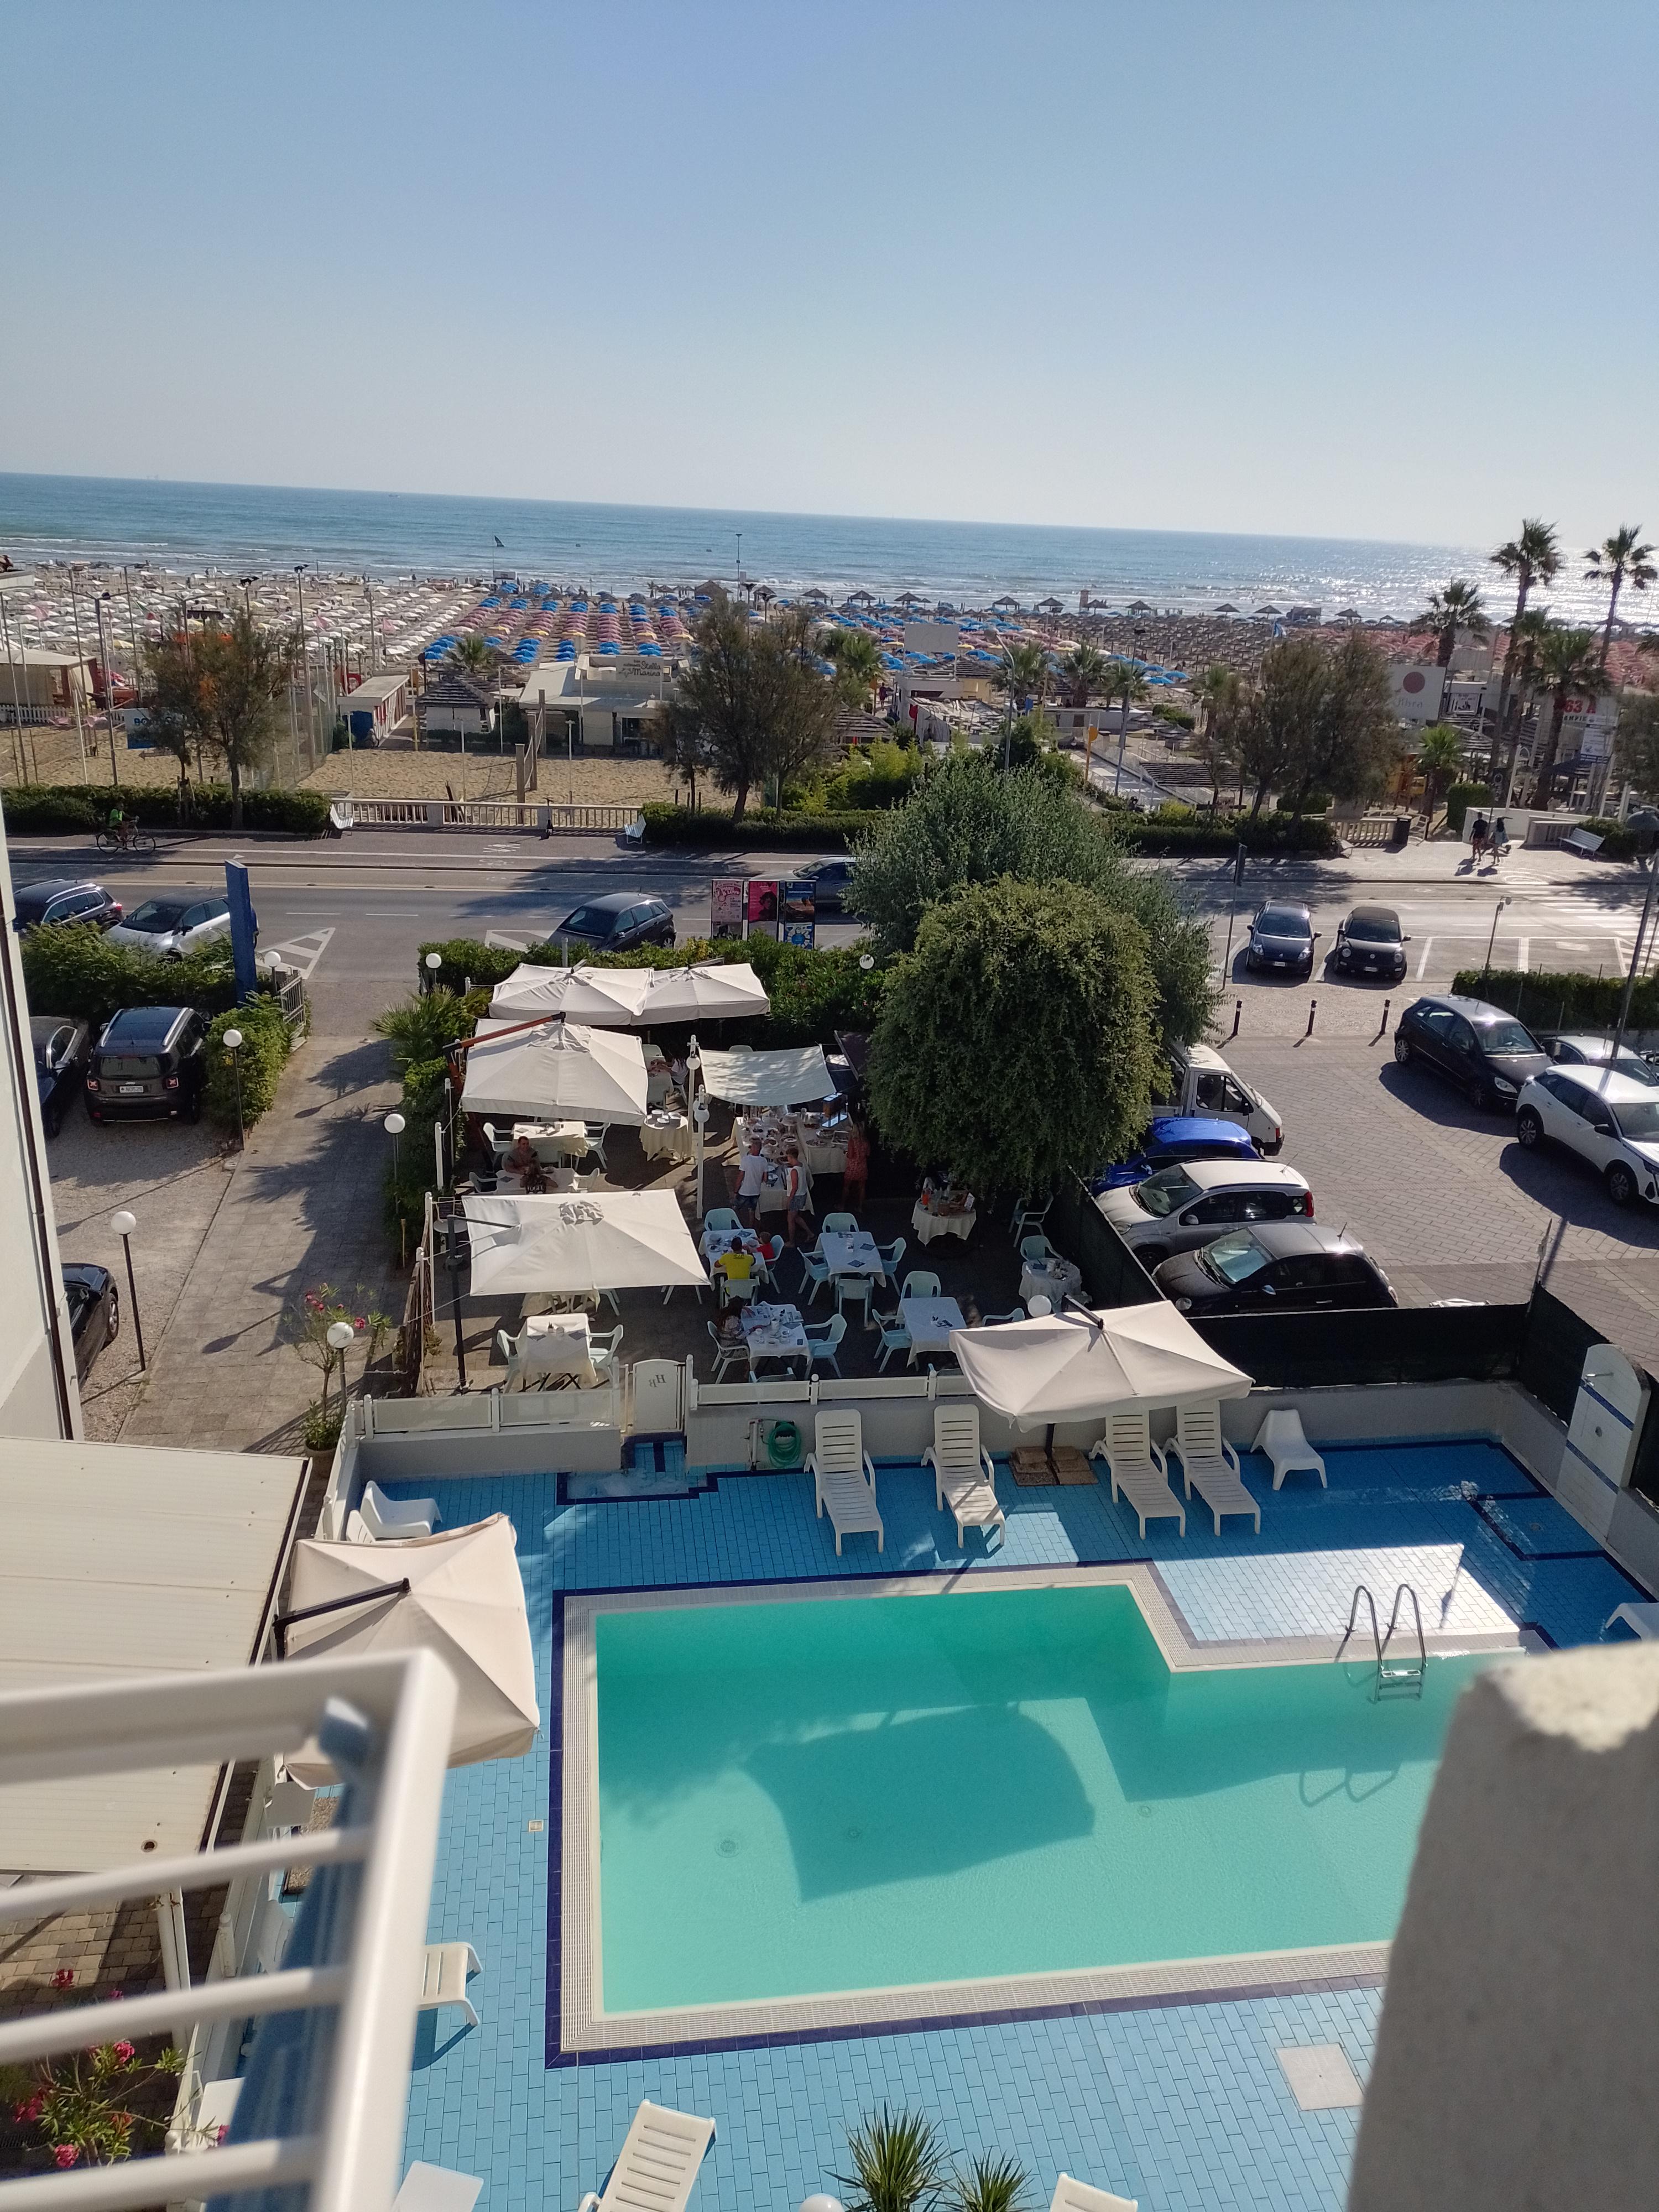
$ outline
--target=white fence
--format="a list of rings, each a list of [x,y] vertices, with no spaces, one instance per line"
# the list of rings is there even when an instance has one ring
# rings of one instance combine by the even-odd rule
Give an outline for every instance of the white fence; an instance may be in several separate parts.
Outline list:
[[[617,832],[629,829],[641,815],[637,805],[574,805],[499,800],[359,799],[341,793],[334,797],[337,813],[344,828],[455,829],[562,833]]]

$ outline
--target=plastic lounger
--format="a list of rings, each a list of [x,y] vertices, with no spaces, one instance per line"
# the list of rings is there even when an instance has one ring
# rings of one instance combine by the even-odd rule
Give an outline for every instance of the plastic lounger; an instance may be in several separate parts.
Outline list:
[[[436,1499],[392,1500],[372,1480],[366,1484],[360,1507],[363,1521],[378,1540],[430,1534],[441,1520]]]
[[[1605,1637],[1608,1629],[1616,1622],[1622,1622],[1640,1639],[1659,1639],[1659,1602],[1644,1603],[1626,1602],[1615,1608],[1602,1626],[1601,1635]]]
[[[1005,1516],[995,1493],[993,1462],[980,1443],[978,1407],[971,1404],[936,1407],[933,1444],[923,1451],[922,1464],[933,1466],[936,1478],[936,1509],[950,1510],[956,1523],[957,1546],[963,1545],[966,1528],[977,1526],[988,1538],[993,1529],[1005,1529]]]
[[[817,1414],[815,1424],[814,1450],[805,1462],[805,1471],[813,1475],[817,1516],[822,1517],[827,1510],[835,1530],[836,1556],[842,1555],[843,1535],[853,1533],[876,1533],[878,1551],[884,1551],[884,1528],[877,1507],[873,1466],[861,1443],[861,1417],[854,1411]]]
[[[590,2191],[580,2199],[580,2212],[684,2212],[707,2149],[715,2133],[715,2123],[643,2100],[637,2109],[602,2195]]]
[[[462,2010],[470,2027],[478,2026],[478,2015],[465,1991],[468,1976],[481,1972],[479,1959],[470,1943],[459,1942],[425,1946],[422,1995],[416,2010],[435,2010],[453,2004]]]
[[[1084,2184],[1062,2172],[1058,2179],[1049,2212],[1138,2212],[1138,2200],[1126,2199],[1109,2191]]]
[[[471,2212],[484,2184],[482,2179],[417,2160],[410,2165],[392,2205],[392,2212]]]
[[[1216,1534],[1220,1534],[1223,1515],[1249,1515],[1260,1533],[1261,1508],[1242,1480],[1237,1454],[1221,1433],[1218,1402],[1206,1405],[1177,1409],[1177,1433],[1170,1446],[1181,1457],[1188,1498],[1196,1489],[1213,1514]]]
[[[1270,1458],[1273,1468],[1273,1488],[1279,1491],[1286,1474],[1294,1472],[1316,1473],[1322,1486],[1328,1486],[1323,1458],[1309,1444],[1297,1412],[1291,1407],[1271,1411],[1265,1418],[1252,1449]]]
[[[1091,1448],[1090,1456],[1106,1461],[1112,1498],[1124,1497],[1138,1516],[1140,1536],[1145,1537],[1149,1519],[1176,1517],[1182,1538],[1185,1533],[1185,1509],[1169,1483],[1165,1461],[1160,1449],[1150,1440],[1148,1416],[1143,1412],[1109,1415],[1106,1431]]]

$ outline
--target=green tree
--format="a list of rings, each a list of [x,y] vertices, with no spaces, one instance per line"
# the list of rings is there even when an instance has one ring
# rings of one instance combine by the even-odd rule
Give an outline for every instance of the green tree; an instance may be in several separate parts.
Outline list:
[[[1538,651],[1538,674],[1540,690],[1549,696],[1549,714],[1541,749],[1535,754],[1533,805],[1547,809],[1550,804],[1561,728],[1568,700],[1577,696],[1595,695],[1600,679],[1601,664],[1593,631],[1552,625],[1544,633]]]
[[[1009,756],[1017,703],[1030,702],[1034,710],[1040,712],[1052,678],[1051,665],[1046,647],[1030,642],[1015,644],[1006,648],[991,680],[994,687],[1005,696],[1005,765]]]
[[[1437,659],[1442,668],[1449,667],[1460,629],[1477,637],[1486,635],[1489,627],[1477,586],[1465,580],[1453,579],[1438,592],[1431,594],[1425,609],[1413,627],[1431,630],[1437,640]]]
[[[447,657],[463,671],[471,676],[488,678],[495,675],[500,663],[496,650],[480,632],[473,631],[461,635],[451,648]]]
[[[1258,817],[1270,789],[1286,789],[1297,776],[1299,764],[1311,757],[1326,683],[1325,654],[1311,637],[1288,638],[1267,648],[1239,722],[1237,751],[1242,776],[1254,789],[1251,818]]]
[[[1207,669],[1194,690],[1200,710],[1200,721],[1194,744],[1194,756],[1210,775],[1212,785],[1212,808],[1219,809],[1222,781],[1231,782],[1239,769],[1239,739],[1241,726],[1248,703],[1248,687],[1239,671],[1217,662]]]
[[[697,806],[697,777],[710,771],[712,751],[696,711],[680,702],[663,701],[652,705],[644,719],[643,738],[647,748],[660,760],[669,775],[688,783],[693,811]]]
[[[1060,672],[1067,685],[1068,703],[1076,709],[1085,709],[1092,695],[1103,690],[1108,675],[1108,662],[1100,650],[1086,643],[1079,643],[1063,660]]]
[[[194,647],[202,685],[205,719],[204,744],[225,763],[231,792],[233,831],[242,828],[242,777],[265,764],[274,750],[279,700],[286,696],[300,657],[299,640],[264,628],[245,610],[232,615],[228,628],[198,631]]]
[[[733,823],[742,820],[750,791],[775,777],[780,788],[823,761],[832,749],[839,699],[834,686],[798,652],[784,623],[756,624],[723,593],[718,593],[697,623],[693,634],[694,659],[680,681],[681,703],[696,717],[707,743],[711,773],[720,787],[732,794]]]
[[[837,629],[823,641],[823,653],[836,666],[837,686],[849,707],[872,710],[881,679],[883,665],[881,651],[877,641],[866,631]]]
[[[1298,814],[1316,789],[1346,799],[1363,797],[1378,786],[1395,752],[1395,735],[1385,665],[1364,631],[1351,629],[1334,651],[1310,637],[1285,639],[1265,652],[1255,684],[1239,710],[1237,750],[1243,775],[1255,788],[1250,817],[1255,818],[1272,788]]]
[[[210,687],[198,648],[202,635],[186,626],[147,643],[142,648],[151,694],[148,712],[154,743],[174,756],[178,763],[181,814],[187,805],[191,763],[199,767],[204,752],[211,740]]]
[[[1659,575],[1654,559],[1656,548],[1641,541],[1641,526],[1622,526],[1585,557],[1586,580],[1604,582],[1609,590],[1608,607],[1601,634],[1599,667],[1605,672],[1620,592],[1626,586],[1635,592],[1645,592]]]
[[[1659,693],[1632,690],[1622,695],[1615,743],[1616,772],[1647,802],[1659,799]]]
[[[1490,557],[1492,564],[1514,581],[1516,595],[1515,614],[1509,629],[1487,775],[1495,782],[1500,745],[1508,741],[1512,753],[1514,744],[1509,732],[1510,696],[1533,584],[1550,584],[1559,572],[1561,562],[1555,526],[1536,519],[1524,519],[1518,536],[1498,547]]]
[[[1428,726],[1422,732],[1417,744],[1417,763],[1425,781],[1425,812],[1431,822],[1442,790],[1455,775],[1462,762],[1464,735],[1455,725],[1442,722]]]
[[[1021,883],[1011,878],[965,889],[927,912],[913,950],[889,976],[871,1049],[868,1085],[883,1137],[922,1164],[943,1164],[981,1191],[1049,1189],[1067,1168],[1084,1171],[1121,1154],[1146,1122],[1156,1068],[1154,1031],[1157,995],[1146,931],[1130,917],[1074,884]]]

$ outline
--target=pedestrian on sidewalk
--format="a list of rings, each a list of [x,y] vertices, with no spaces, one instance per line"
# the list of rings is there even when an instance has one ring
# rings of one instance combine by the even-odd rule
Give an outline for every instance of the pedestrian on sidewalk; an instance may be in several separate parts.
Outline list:
[[[1476,816],[1471,832],[1471,848],[1474,864],[1478,868],[1485,854],[1489,836],[1489,825],[1484,813]]]
[[[1488,848],[1494,866],[1503,859],[1509,850],[1509,841],[1505,817],[1500,815],[1495,817],[1492,825]]]

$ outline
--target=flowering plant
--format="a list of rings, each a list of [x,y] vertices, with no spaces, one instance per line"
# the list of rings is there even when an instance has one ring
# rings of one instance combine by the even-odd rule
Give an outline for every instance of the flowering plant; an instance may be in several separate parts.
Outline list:
[[[372,1295],[358,1285],[350,1301],[325,1281],[305,1293],[297,1306],[289,1308],[285,1334],[301,1356],[327,1376],[337,1356],[327,1340],[330,1329],[340,1322],[349,1325],[364,1352],[366,1364],[373,1364],[393,1325],[392,1317],[380,1310]]]
[[[27,2077],[27,2093],[14,2101],[12,2117],[18,2127],[36,2129],[58,2168],[116,2162],[131,2156],[136,2136],[152,2130],[159,2137],[166,2121],[133,2109],[155,2083],[180,2072],[183,2054],[169,2045],[151,2060],[142,2059],[133,2042],[123,2039],[91,2047],[67,2060],[39,2063]],[[66,1991],[74,1983],[73,1970],[61,1968],[52,1977],[54,1989]]]

